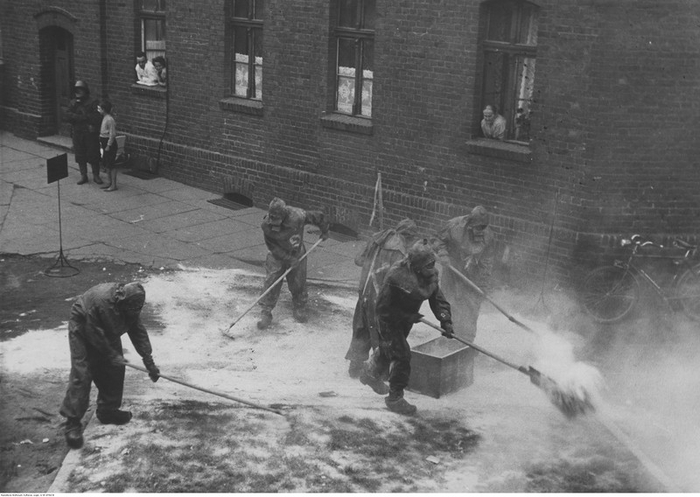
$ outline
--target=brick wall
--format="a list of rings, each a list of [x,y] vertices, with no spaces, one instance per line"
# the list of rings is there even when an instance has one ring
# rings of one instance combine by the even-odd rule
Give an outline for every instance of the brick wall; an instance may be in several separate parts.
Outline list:
[[[474,0],[384,0],[377,2],[372,128],[368,133],[356,133],[326,125],[322,118],[333,98],[330,67],[330,3],[326,0],[269,0],[265,1],[263,108],[248,112],[230,104],[225,71],[226,25],[223,0],[200,2],[168,0],[167,23],[168,93],[132,86],[139,30],[133,1],[107,2],[107,87],[120,131],[128,135],[128,146],[140,167],[157,167],[161,175],[217,193],[240,192],[262,207],[277,194],[296,206],[326,209],[335,220],[365,234],[377,228],[369,226],[377,172],[382,172],[386,226],[410,215],[427,234],[449,217],[467,213],[474,205],[483,204],[493,213],[493,223],[515,280],[542,276],[545,260],[552,276],[565,277],[575,273],[578,262],[595,260],[631,230],[692,238],[698,230],[698,122],[700,99],[699,14],[694,0],[541,0],[532,130],[534,138],[529,150],[507,145],[485,149],[472,139],[480,119],[480,56],[481,2]],[[40,1],[12,2],[4,0],[2,20],[8,90],[2,117],[13,116],[10,128],[26,135],[39,128],[42,117],[41,92],[30,84],[40,73],[38,31],[34,15],[48,4]],[[56,0],[51,3],[74,15],[76,75],[100,86],[98,3]]]

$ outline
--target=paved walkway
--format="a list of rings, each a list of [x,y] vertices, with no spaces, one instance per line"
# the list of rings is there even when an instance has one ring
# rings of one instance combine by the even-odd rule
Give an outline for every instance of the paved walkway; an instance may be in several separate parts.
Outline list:
[[[0,253],[44,256],[57,261],[61,244],[68,263],[105,259],[141,264],[147,267],[174,268],[179,266],[218,268],[246,268],[263,273],[262,266],[267,252],[260,227],[265,211],[257,208],[234,210],[210,203],[219,195],[162,178],[141,179],[119,172],[117,192],[105,192],[92,182],[78,187],[79,174],[72,154],[68,152],[69,177],[48,185],[46,160],[63,153],[60,141],[53,145],[19,138],[7,132],[0,131]],[[308,258],[308,274],[310,279],[356,287],[360,270],[354,263],[354,257],[363,245],[363,241],[343,241],[332,237],[320,245]],[[318,229],[307,225],[306,245],[308,249],[318,238]],[[61,220],[59,229],[59,200]]]

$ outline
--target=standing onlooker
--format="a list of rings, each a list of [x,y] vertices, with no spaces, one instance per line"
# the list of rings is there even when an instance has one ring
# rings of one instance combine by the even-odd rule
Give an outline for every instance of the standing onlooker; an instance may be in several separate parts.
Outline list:
[[[506,119],[497,113],[497,108],[493,105],[486,105],[483,111],[483,119],[481,122],[481,126],[484,137],[492,139],[503,140],[505,139],[506,125]]]
[[[111,113],[112,109],[112,103],[103,98],[98,106],[98,110],[103,117],[100,130],[100,144],[102,148],[102,163],[108,174],[108,184],[102,187],[106,191],[113,191],[117,190],[117,170],[115,166],[115,162],[118,146],[116,139],[116,122]]]
[[[379,347],[373,352],[360,377],[361,382],[369,386],[377,393],[383,395],[387,393],[386,385],[380,380],[388,374],[389,386],[385,404],[391,411],[409,415],[415,413],[416,407],[404,400],[404,389],[408,386],[411,370],[411,350],[407,339],[413,325],[423,317],[419,312],[424,301],[428,300],[431,310],[448,336],[453,333],[450,305],[445,299],[439,287],[435,254],[426,239],[410,247],[407,257],[392,266],[384,281],[377,300],[377,313],[379,321]]]
[[[300,260],[306,251],[303,239],[305,224],[315,225],[321,229],[321,239],[326,240],[329,235],[329,224],[322,211],[309,211],[286,205],[284,201],[274,197],[269,206],[269,210],[261,225],[266,245],[269,251],[265,262],[266,276],[263,289],[263,293],[290,268],[292,268],[285,278],[292,296],[294,317],[299,323],[307,320],[306,307],[308,296],[306,287],[307,259]],[[260,300],[261,316],[257,324],[258,329],[266,329],[272,323],[272,311],[276,305],[281,289],[282,281]]]
[[[147,58],[146,54],[143,52],[139,52],[136,57],[137,63],[135,67],[137,78],[137,83],[149,86],[154,86],[158,85],[158,75],[156,70],[152,63]]]
[[[448,266],[463,274],[485,292],[490,290],[492,270],[495,257],[495,237],[488,225],[488,214],[484,206],[477,206],[467,215],[453,218],[438,232],[434,243],[438,258],[443,268],[441,272],[441,287],[452,306],[456,335],[473,343],[477,330],[477,322],[483,297],[451,270]]]
[[[91,385],[93,381],[98,390],[96,416],[102,424],[126,424],[131,420],[132,412],[121,410],[124,386],[125,370],[121,336],[126,333],[143,361],[153,382],[158,380],[160,372],[152,357],[152,348],[148,334],[140,319],[140,313],[145,302],[145,290],[139,282],[124,283],[105,283],[94,286],[77,298],[71,309],[68,335],[71,360],[71,369],[67,391],[59,413],[67,419],[65,426],[65,437],[69,447],[78,448],[83,444],[82,419],[89,406]]]
[[[417,236],[417,228],[415,222],[407,218],[399,222],[395,228],[390,228],[374,234],[367,243],[364,249],[355,259],[355,264],[362,267],[360,278],[359,295],[353,318],[351,344],[346,354],[345,359],[350,361],[348,373],[353,379],[360,376],[364,362],[368,359],[370,350],[378,346],[376,311],[376,299],[388,270],[393,264],[404,258]]]
[[[65,120],[72,125],[73,151],[80,170],[81,178],[76,184],[81,185],[88,182],[87,163],[91,164],[93,179],[96,184],[104,183],[100,177],[100,169],[99,136],[102,117],[97,108],[97,102],[90,97],[90,89],[85,81],[77,81],[74,86],[75,97],[71,102],[65,113]]]
[[[167,86],[167,72],[166,61],[163,56],[158,56],[153,59],[153,65],[157,73],[157,77],[158,77],[157,81],[158,85],[163,87]]]

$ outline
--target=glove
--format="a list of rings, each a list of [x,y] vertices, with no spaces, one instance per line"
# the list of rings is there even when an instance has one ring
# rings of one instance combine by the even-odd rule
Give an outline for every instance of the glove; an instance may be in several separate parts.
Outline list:
[[[446,337],[451,339],[454,338],[454,331],[453,326],[451,322],[445,322],[441,324],[441,328],[443,329],[442,335]]]
[[[111,363],[116,366],[122,366],[127,364],[128,362],[123,356],[119,355],[112,358]]]
[[[423,318],[423,315],[419,313],[414,313],[416,314],[412,314],[409,319],[410,319],[411,323],[416,323],[420,322],[421,318]]]
[[[325,230],[327,231],[323,231],[320,236],[321,240],[327,240],[329,237],[329,230]]]
[[[160,376],[160,370],[155,364],[151,356],[147,357],[144,357],[143,361],[145,366],[148,370],[149,376],[152,382],[157,382]]]

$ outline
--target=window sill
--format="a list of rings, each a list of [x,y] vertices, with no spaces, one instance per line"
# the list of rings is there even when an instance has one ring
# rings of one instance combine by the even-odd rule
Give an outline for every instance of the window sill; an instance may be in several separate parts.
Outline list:
[[[527,145],[482,138],[467,140],[466,145],[467,151],[472,154],[481,155],[519,162],[528,163],[533,161],[532,152]]]
[[[263,116],[263,103],[258,100],[253,100],[234,97],[228,97],[219,101],[219,106],[221,110],[231,111],[236,112],[259,116]]]
[[[160,98],[165,99],[167,94],[167,90],[165,87],[157,86],[148,86],[135,83],[131,85],[131,94],[146,95],[156,98]]]
[[[324,113],[321,118],[321,123],[323,127],[333,129],[367,135],[373,135],[373,129],[372,120],[365,118],[360,118],[341,114],[329,113]]]

